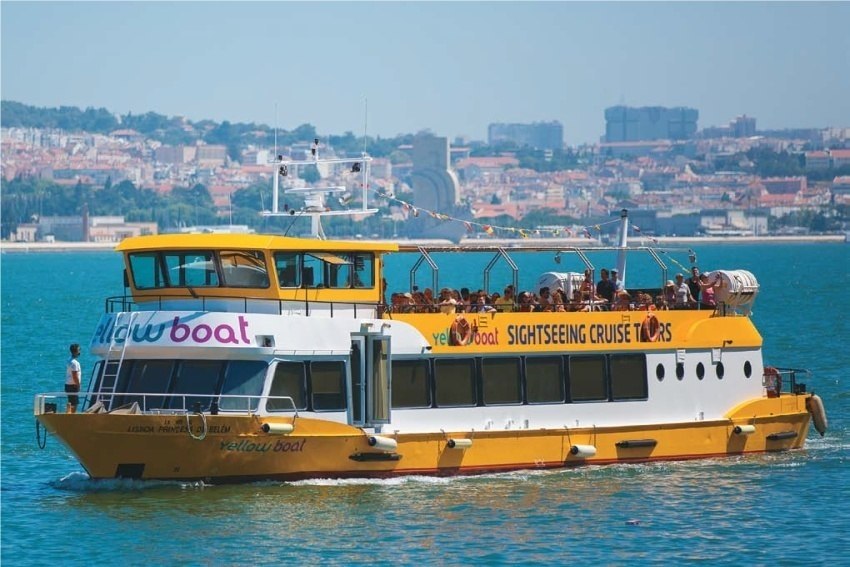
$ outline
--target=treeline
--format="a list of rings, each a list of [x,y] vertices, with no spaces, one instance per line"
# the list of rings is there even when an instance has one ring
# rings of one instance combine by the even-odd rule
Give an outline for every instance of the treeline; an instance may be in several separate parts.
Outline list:
[[[275,140],[275,128],[265,124],[204,120],[194,122],[178,117],[170,117],[153,112],[134,114],[115,115],[104,108],[87,108],[83,110],[76,107],[40,108],[13,101],[3,100],[0,104],[3,127],[55,128],[73,132],[88,132],[106,134],[119,129],[132,129],[146,137],[170,145],[191,144],[199,140],[209,144],[219,144],[227,146],[230,158],[238,161],[241,150],[250,144],[255,144],[269,147]],[[389,157],[400,145],[413,143],[413,134],[400,135],[392,138],[370,137],[357,137],[351,131],[340,135],[320,136],[312,124],[303,124],[291,130],[277,129],[277,145],[285,146],[300,142],[309,142],[318,136],[339,151],[354,154],[367,150],[374,157]]]

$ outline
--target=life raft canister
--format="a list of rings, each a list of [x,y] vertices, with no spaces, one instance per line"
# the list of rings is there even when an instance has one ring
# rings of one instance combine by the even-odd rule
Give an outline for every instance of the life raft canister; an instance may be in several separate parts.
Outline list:
[[[468,345],[472,341],[473,331],[472,327],[468,321],[461,315],[458,315],[452,325],[450,331],[450,341],[452,345],[463,346]]]
[[[779,397],[782,389],[782,377],[778,370],[774,367],[766,366],[764,370],[763,384],[766,389],[768,399],[769,398],[775,398]]]
[[[661,324],[651,308],[650,309],[641,325],[641,340],[644,342],[648,341],[651,342],[655,342],[660,338]]]

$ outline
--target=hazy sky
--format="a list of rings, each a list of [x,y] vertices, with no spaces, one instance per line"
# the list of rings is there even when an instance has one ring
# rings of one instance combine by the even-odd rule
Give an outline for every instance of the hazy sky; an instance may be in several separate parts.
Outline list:
[[[850,3],[564,3],[496,2],[445,3],[147,2],[136,3],[14,2],[0,2],[2,22],[2,98],[39,106],[101,106],[118,113],[152,111],[189,118],[274,123],[277,103],[279,126],[289,129],[306,122],[315,125],[321,134],[364,131],[364,100],[368,98],[368,132],[384,136],[430,129],[437,134],[485,139],[488,123],[560,120],[568,143],[595,142],[604,131],[604,108],[615,104],[689,106],[700,110],[699,127],[724,124],[741,113],[757,117],[760,128],[850,126]]]

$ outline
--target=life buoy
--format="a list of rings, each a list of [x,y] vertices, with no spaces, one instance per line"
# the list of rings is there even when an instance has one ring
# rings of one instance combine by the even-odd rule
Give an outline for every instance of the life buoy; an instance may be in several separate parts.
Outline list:
[[[780,396],[782,385],[782,377],[778,370],[774,367],[766,366],[764,369],[763,383],[767,393],[767,398],[776,398]]]
[[[467,345],[471,342],[473,331],[469,322],[463,316],[458,316],[452,324],[450,336],[451,344],[461,346]]]
[[[641,340],[644,341],[655,342],[660,338],[661,326],[659,321],[655,314],[651,311],[648,311],[646,317],[641,325]]]

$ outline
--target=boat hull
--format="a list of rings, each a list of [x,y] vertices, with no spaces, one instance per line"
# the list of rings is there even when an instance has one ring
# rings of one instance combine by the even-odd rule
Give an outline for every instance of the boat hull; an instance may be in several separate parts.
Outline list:
[[[721,419],[680,423],[590,428],[517,429],[442,433],[382,434],[395,441],[398,447],[382,452],[369,444],[371,434],[352,426],[311,418],[269,418],[241,415],[205,415],[206,427],[199,415],[186,415],[42,414],[37,417],[43,426],[67,445],[94,479],[117,478],[200,480],[217,483],[316,478],[385,477],[408,475],[465,475],[516,470],[558,468],[592,464],[629,463],[706,458],[796,449],[804,444],[810,421],[805,405],[808,395],[784,394],[777,398],[762,398],[742,404]],[[292,433],[280,434],[289,427],[272,427],[272,433],[263,431],[263,423],[293,424]],[[472,439],[471,446],[450,448],[449,439]],[[593,456],[574,447],[593,447]]]

